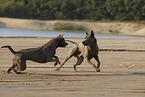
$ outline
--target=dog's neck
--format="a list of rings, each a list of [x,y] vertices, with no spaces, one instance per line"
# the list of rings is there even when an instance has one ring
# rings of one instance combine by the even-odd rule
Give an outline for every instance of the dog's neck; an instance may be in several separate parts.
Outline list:
[[[98,48],[97,41],[95,38],[93,44],[89,45],[88,48],[92,49],[96,49],[97,46]]]
[[[49,41],[49,42],[42,46],[44,48],[49,48],[47,47],[54,49],[54,50],[58,48],[58,42],[59,42],[57,38],[53,38],[53,39]]]

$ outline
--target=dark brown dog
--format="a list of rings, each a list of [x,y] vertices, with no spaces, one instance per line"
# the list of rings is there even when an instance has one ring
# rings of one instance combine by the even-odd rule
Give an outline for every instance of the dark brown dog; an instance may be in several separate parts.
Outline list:
[[[61,35],[57,36],[56,38],[54,38],[44,45],[40,47],[36,48],[25,49],[18,51],[17,52],[12,49],[11,46],[4,46],[0,48],[9,48],[10,51],[15,55],[13,60],[13,64],[12,67],[9,68],[7,72],[7,73],[11,73],[9,72],[13,69],[15,73],[19,74],[22,72],[18,72],[18,70],[23,71],[26,69],[26,60],[31,60],[39,63],[54,62],[56,63],[54,64],[55,66],[59,63],[60,65],[60,62],[57,56],[55,56],[56,50],[59,47],[65,47],[69,44],[67,42],[66,44],[64,37],[63,39],[63,35]]]
[[[86,31],[86,35],[85,39],[87,40],[81,42],[81,43],[76,44],[69,52],[65,60],[56,70],[59,70],[72,56],[77,57],[77,61],[75,65],[74,63],[74,70],[77,71],[76,68],[76,66],[80,65],[83,61],[84,59],[85,58],[88,63],[92,66],[94,67],[97,72],[100,72],[99,66],[100,68],[100,63],[98,55],[99,51],[99,46],[98,48],[96,37],[95,39],[94,33],[92,30],[90,36]],[[97,66],[90,61],[90,59],[91,59],[94,58],[98,63],[98,65]]]

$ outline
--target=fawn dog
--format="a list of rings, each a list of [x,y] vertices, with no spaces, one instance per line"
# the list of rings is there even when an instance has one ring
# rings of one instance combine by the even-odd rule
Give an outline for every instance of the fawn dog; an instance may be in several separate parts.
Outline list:
[[[65,60],[56,70],[58,71],[70,58],[74,56],[75,57],[77,57],[77,61],[75,65],[74,63],[74,70],[77,71],[76,68],[76,66],[80,65],[83,61],[84,59],[85,58],[88,63],[92,66],[93,66],[94,69],[98,72],[100,72],[100,68],[99,70],[100,65],[99,56],[98,58],[99,49],[96,38],[95,39],[94,33],[95,32],[91,31],[91,34],[90,34],[86,32],[86,35],[85,40],[80,43],[76,44],[69,52]],[[91,59],[94,58],[98,63],[98,65],[97,66],[89,60]]]

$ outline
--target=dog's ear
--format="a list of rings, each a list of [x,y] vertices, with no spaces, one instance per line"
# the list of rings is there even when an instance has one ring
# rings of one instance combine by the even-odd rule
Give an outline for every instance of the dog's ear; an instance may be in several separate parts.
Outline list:
[[[61,35],[63,38],[64,33]]]
[[[64,32],[62,35],[61,33],[56,37],[63,38]]]
[[[86,33],[86,37],[83,39],[86,39],[88,37],[89,33],[87,31]]]
[[[91,36],[94,36],[94,33],[92,29],[91,32]]]
[[[86,35],[89,35],[88,31],[87,33],[86,31]]]
[[[60,34],[57,36],[61,36],[61,32]]]
[[[64,33],[62,35],[61,33],[57,36],[63,37]]]

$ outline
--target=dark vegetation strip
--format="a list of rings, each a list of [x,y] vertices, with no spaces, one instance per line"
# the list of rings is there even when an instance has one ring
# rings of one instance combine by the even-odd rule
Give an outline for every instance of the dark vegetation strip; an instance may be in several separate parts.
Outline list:
[[[145,0],[0,0],[0,17],[22,18],[38,19],[45,20],[110,20],[129,21],[137,21],[144,20],[145,14]]]
[[[145,49],[142,50],[138,49],[100,49],[100,51],[121,51],[134,52],[145,52]]]

